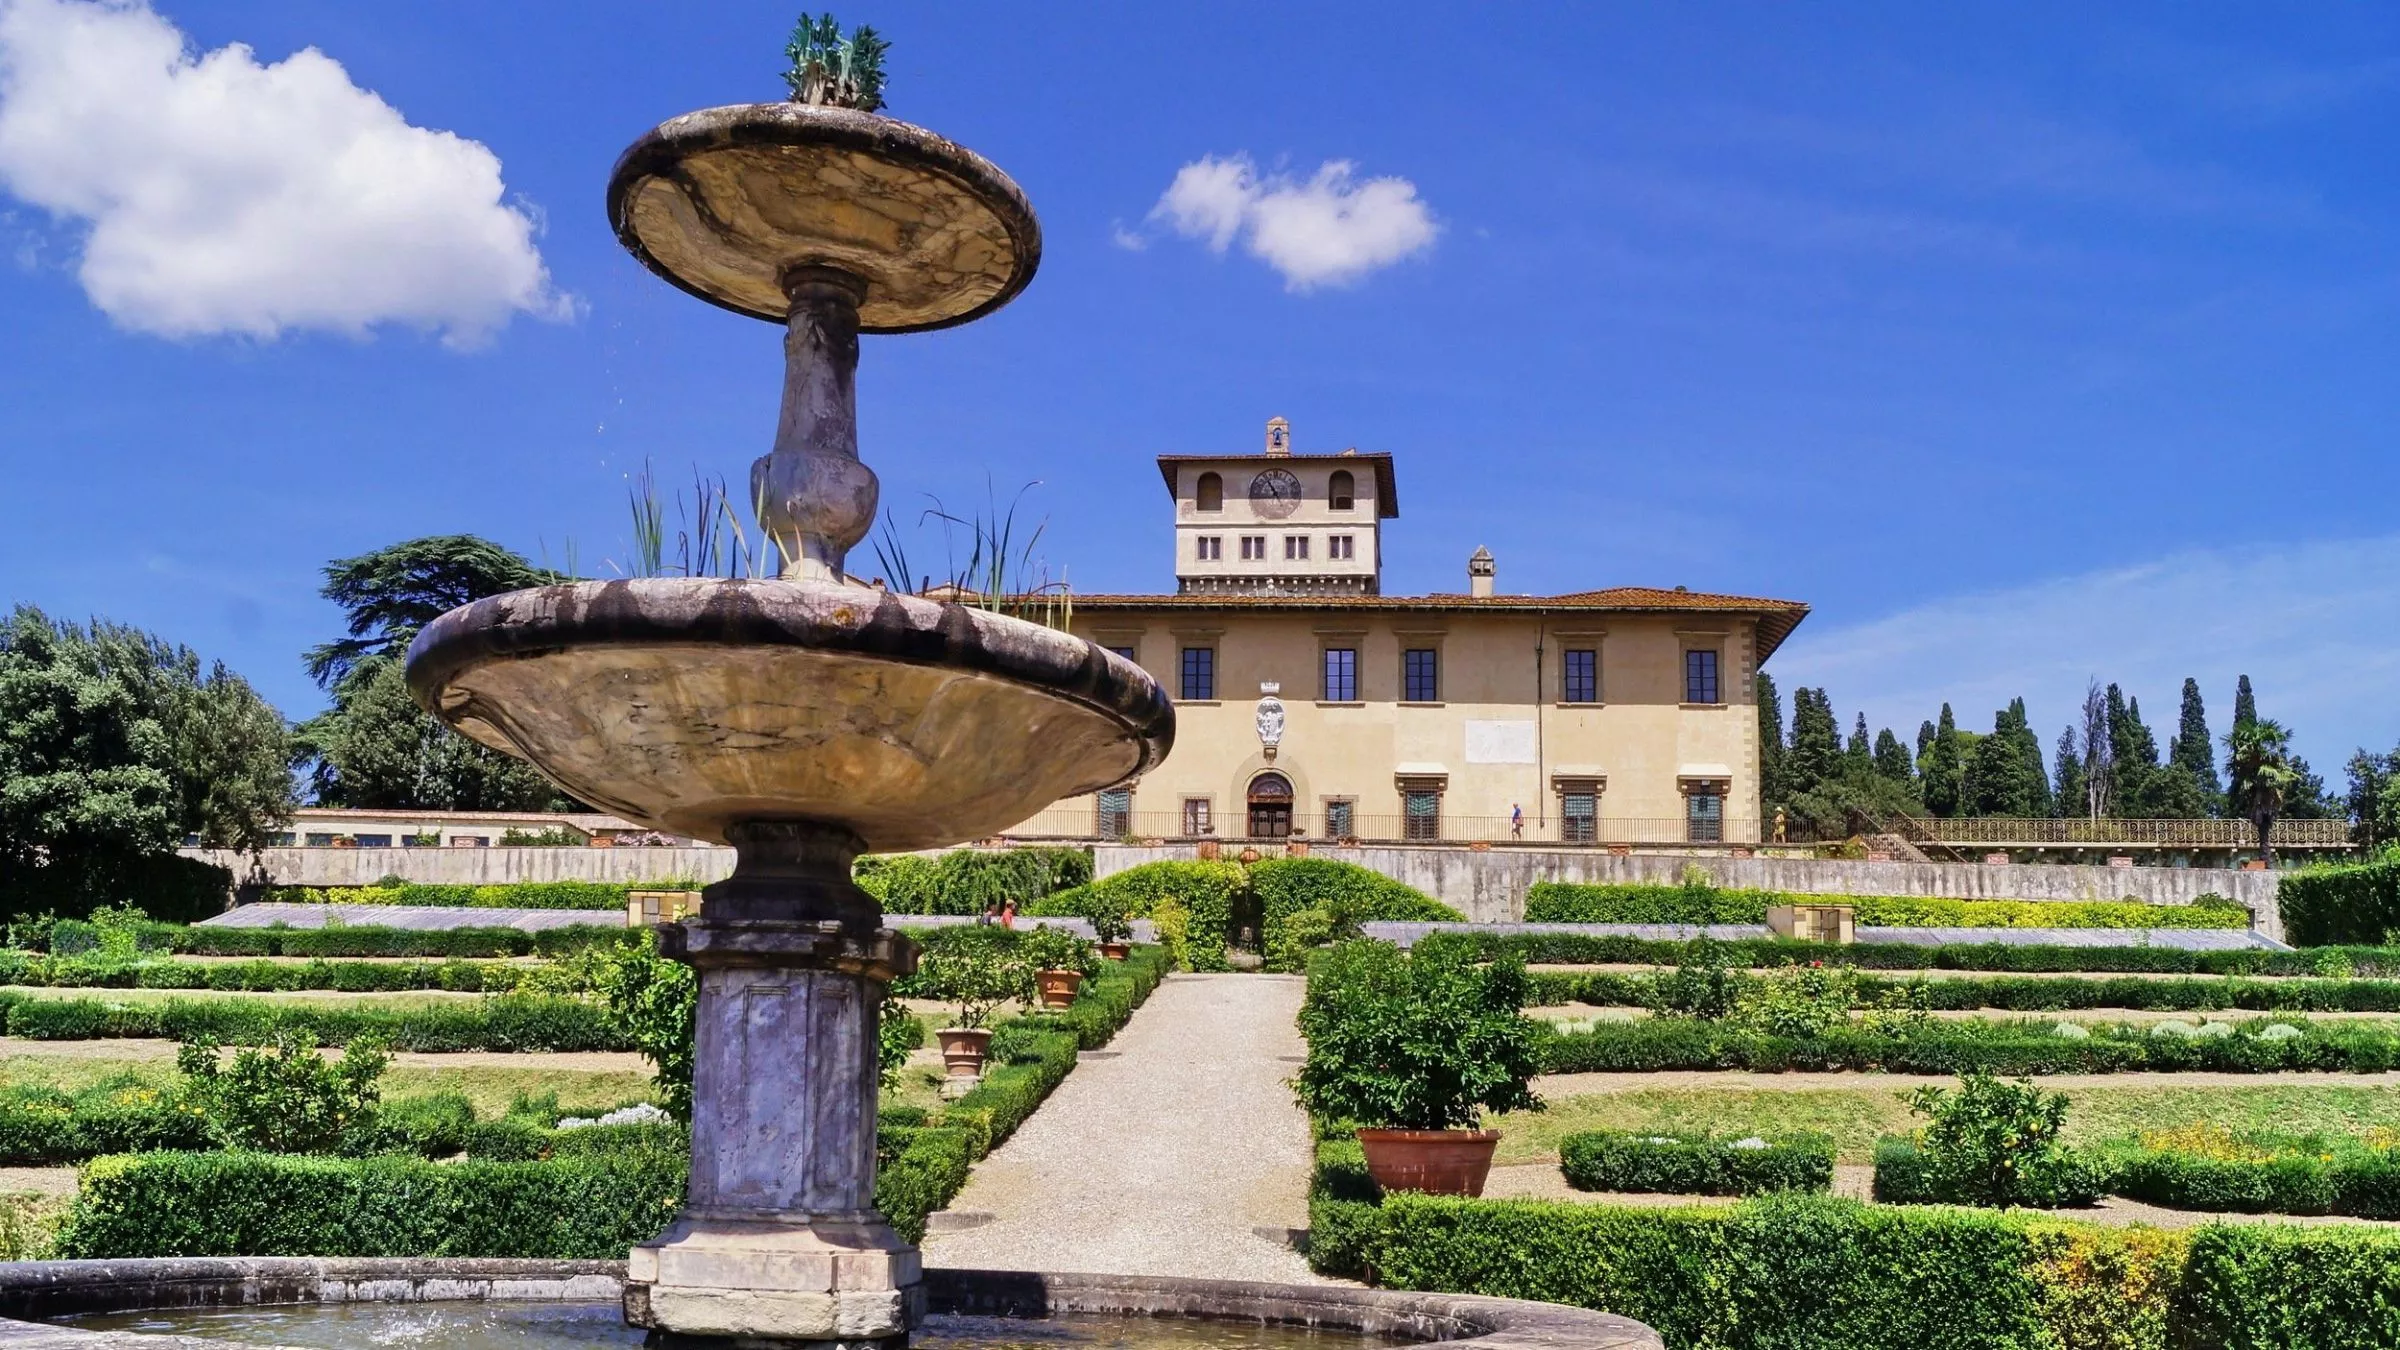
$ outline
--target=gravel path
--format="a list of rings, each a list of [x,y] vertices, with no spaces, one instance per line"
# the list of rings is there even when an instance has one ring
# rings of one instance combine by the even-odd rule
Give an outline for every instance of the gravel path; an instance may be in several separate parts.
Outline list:
[[[1252,1230],[1304,1228],[1311,1149],[1307,1120],[1284,1084],[1305,1048],[1293,1024],[1304,988],[1297,976],[1175,975],[1160,987],[1107,1048],[1081,1063],[1034,1116],[977,1168],[949,1211],[934,1216],[923,1252],[927,1265],[1319,1283],[1297,1252]]]

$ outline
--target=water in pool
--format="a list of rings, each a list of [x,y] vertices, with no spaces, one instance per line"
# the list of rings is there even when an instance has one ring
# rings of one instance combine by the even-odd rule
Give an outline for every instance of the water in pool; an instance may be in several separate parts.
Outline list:
[[[308,1350],[635,1350],[646,1333],[625,1325],[615,1303],[459,1302],[430,1304],[334,1304],[162,1310],[57,1319],[78,1328],[192,1336]],[[1210,1320],[1077,1315],[1048,1321],[936,1315],[919,1329],[912,1344],[922,1350],[1217,1350],[1357,1350],[1391,1343],[1355,1333]]]

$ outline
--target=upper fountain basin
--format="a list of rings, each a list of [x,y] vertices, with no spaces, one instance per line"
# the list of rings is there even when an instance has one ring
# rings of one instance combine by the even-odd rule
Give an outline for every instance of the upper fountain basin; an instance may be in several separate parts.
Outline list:
[[[743,314],[782,323],[790,311],[783,278],[794,267],[829,267],[859,278],[867,288],[859,313],[861,331],[895,333],[939,328],[969,321],[1002,306],[1028,283],[1039,261],[1042,242],[1031,206],[1018,186],[988,160],[922,128],[855,109],[771,102],[706,109],[666,121],[625,150],[612,174],[607,199],[609,218],[622,244],[654,272],[694,295]]]
[[[917,850],[990,836],[1061,798],[1112,787],[1157,765],[1173,743],[1173,710],[1159,684],[1132,662],[1064,632],[983,610],[844,584],[771,580],[665,578],[573,583],[488,597],[440,616],[411,645],[406,677],[418,702],[466,736],[524,758],[574,797],[661,831],[721,842],[737,820],[802,819],[848,827],[873,851]]]

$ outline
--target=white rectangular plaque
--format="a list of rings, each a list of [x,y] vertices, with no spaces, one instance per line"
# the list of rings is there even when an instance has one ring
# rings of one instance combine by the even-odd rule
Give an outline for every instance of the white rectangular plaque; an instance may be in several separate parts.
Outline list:
[[[1536,760],[1537,732],[1534,721],[1498,720],[1469,720],[1464,723],[1464,759],[1471,764],[1534,764]]]

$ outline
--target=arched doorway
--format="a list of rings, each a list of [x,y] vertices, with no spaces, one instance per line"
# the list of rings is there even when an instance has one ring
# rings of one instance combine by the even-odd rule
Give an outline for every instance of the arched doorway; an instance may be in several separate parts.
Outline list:
[[[1253,838],[1287,838],[1292,831],[1294,792],[1290,782],[1282,773],[1270,771],[1259,775],[1250,782],[1246,795],[1248,835]]]

